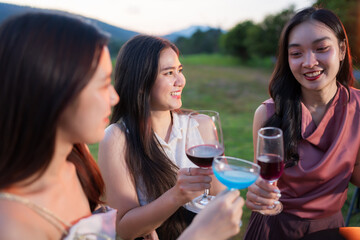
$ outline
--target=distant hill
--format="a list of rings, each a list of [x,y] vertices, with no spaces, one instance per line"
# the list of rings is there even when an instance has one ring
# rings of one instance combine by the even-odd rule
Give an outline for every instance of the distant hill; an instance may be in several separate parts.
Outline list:
[[[197,25],[195,26],[191,26],[187,28],[182,30],[176,31],[172,33],[162,36],[163,37],[170,40],[171,41],[175,42],[177,38],[182,37],[190,38],[195,32],[199,30],[205,32],[203,31],[207,31],[211,29],[211,27],[207,26],[203,26]]]
[[[137,32],[128,30],[111,25],[100,21],[95,19],[87,18],[85,19],[88,19],[96,25],[101,29],[111,34],[111,39],[112,41],[116,41],[125,42],[126,41],[133,36],[134,36],[140,33]],[[43,11],[47,11],[42,9],[29,7],[27,6],[22,6],[4,3],[0,3],[0,22],[11,16],[16,14],[20,14],[26,12]],[[55,11],[58,12],[62,12],[60,11]],[[56,10],[51,10],[54,11]]]
[[[111,41],[109,47],[111,51],[113,47],[113,49],[115,56],[120,46],[126,41],[132,37],[140,33],[134,31],[128,30],[111,25],[101,21],[94,19],[83,17],[91,21],[101,29],[111,34]],[[38,11],[45,11],[47,10],[25,6],[21,6],[12,4],[2,3],[0,1],[0,23],[7,18],[11,16],[16,14],[20,14],[25,12]],[[206,31],[210,30],[212,28],[208,26],[201,26],[197,25],[195,26],[191,26],[185,29],[181,30],[162,36],[163,37],[170,40],[170,41],[175,42],[177,38],[182,37],[190,38],[197,30]],[[55,10],[51,10],[49,11],[62,12]]]

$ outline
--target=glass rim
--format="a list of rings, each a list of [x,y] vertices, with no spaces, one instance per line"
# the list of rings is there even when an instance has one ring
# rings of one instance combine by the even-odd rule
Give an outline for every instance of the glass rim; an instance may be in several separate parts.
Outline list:
[[[217,116],[219,116],[219,112],[212,110],[194,110],[190,112],[189,115],[189,116],[194,115],[197,113],[199,114],[204,113],[211,113]]]
[[[281,129],[276,127],[263,127],[258,130],[258,136],[260,136],[264,138],[270,138],[268,139],[278,138],[283,136],[283,133]],[[269,130],[271,129],[277,131],[278,131],[278,133],[273,135],[265,135],[262,133],[261,132],[265,130]]]
[[[213,162],[219,162],[221,158],[222,159],[230,159],[234,160],[248,164],[252,165],[254,167],[260,171],[261,168],[260,167],[257,163],[249,161],[250,160],[247,160],[235,157],[229,156],[216,156],[215,158],[214,156]]]

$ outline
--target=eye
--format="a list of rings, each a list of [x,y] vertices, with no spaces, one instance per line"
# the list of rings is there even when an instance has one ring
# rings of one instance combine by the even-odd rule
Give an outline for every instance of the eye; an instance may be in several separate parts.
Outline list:
[[[301,52],[297,51],[290,51],[289,54],[291,57],[300,57],[301,56]]]
[[[325,47],[321,47],[317,48],[317,51],[320,52],[324,52],[328,50],[329,48],[329,46],[323,46]]]
[[[169,76],[173,75],[173,71],[167,71],[169,72],[165,72],[164,75]]]
[[[181,68],[177,71],[180,73],[184,72],[183,71],[183,68]]]

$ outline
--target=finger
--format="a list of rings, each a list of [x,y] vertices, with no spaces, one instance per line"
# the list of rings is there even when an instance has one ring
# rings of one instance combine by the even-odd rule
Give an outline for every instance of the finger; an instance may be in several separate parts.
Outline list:
[[[240,223],[243,212],[243,207],[245,203],[244,199],[242,197],[238,197],[234,202],[233,206],[233,210],[235,214],[233,215],[235,215],[235,219],[238,219]]]
[[[251,201],[249,201],[248,198],[245,202],[246,207],[251,210],[254,211],[258,211],[270,209],[268,208],[271,206],[267,205],[260,205]]]
[[[211,188],[211,184],[207,183],[193,183],[191,184],[183,184],[180,186],[181,190],[186,191],[193,191],[191,192],[204,191],[206,189],[207,189]]]
[[[180,175],[178,178],[178,182],[183,183],[205,183],[209,184],[212,180],[213,179],[209,176],[200,175],[192,176],[184,175]]]
[[[273,199],[274,199],[278,200],[281,196],[280,191],[276,190],[273,189],[275,188],[271,188],[265,187],[267,189],[265,189],[257,184],[252,184],[250,187],[249,185],[248,192],[254,193],[252,194],[258,195],[264,198]],[[278,188],[276,187],[275,187],[276,189]]]
[[[224,201],[230,204],[231,203],[237,199],[240,195],[240,193],[239,191],[235,189],[231,190],[226,189],[218,194],[215,199],[219,199],[219,201]]]
[[[263,194],[265,195],[258,194],[260,193],[255,193],[251,191],[248,191],[246,196],[248,200],[253,202],[259,205],[265,205],[270,206],[268,205],[273,205],[275,201],[278,201],[278,197],[277,196],[273,197],[270,194],[270,196]]]
[[[189,168],[181,168],[182,169],[179,169],[178,173],[179,177],[181,175],[187,176],[191,176],[190,175],[191,172],[189,173]],[[190,170],[191,171],[191,168]]]
[[[258,186],[262,189],[268,192],[279,193],[280,193],[280,191],[278,187],[277,188],[277,184],[276,182],[272,184],[265,180],[260,177],[259,177],[255,183]]]
[[[206,168],[191,168],[191,174],[192,176],[197,175],[212,175],[213,173],[212,169],[210,168],[204,169]]]

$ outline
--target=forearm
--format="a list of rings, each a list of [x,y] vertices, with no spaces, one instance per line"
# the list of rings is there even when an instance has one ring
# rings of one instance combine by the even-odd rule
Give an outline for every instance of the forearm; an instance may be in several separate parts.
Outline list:
[[[120,237],[125,240],[128,239],[132,239],[149,234],[157,228],[173,214],[182,204],[176,201],[173,192],[172,194],[173,189],[170,189],[157,199],[146,205],[137,207],[132,209],[127,212],[122,216],[118,216],[116,229]]]

